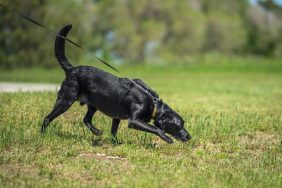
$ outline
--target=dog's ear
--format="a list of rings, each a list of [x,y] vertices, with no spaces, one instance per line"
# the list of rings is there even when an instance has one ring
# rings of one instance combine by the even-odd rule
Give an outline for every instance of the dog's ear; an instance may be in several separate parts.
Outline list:
[[[173,117],[171,117],[169,113],[165,112],[166,113],[163,113],[161,117],[157,120],[155,125],[163,130],[172,123],[173,123]]]

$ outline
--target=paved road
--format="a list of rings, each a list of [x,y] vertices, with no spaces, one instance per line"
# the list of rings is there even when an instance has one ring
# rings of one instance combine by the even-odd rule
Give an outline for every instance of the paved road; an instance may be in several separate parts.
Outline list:
[[[27,92],[44,91],[56,91],[58,90],[60,86],[59,85],[51,84],[42,84],[24,83],[20,83],[4,82],[0,82],[0,92]]]

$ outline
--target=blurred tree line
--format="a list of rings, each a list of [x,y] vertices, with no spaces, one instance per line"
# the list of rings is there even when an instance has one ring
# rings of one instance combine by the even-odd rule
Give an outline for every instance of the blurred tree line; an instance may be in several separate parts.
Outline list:
[[[70,0],[66,1],[46,0],[31,0],[27,1],[14,0],[12,1],[2,2],[11,8],[29,16],[49,27],[57,30],[66,24],[72,23],[74,27],[69,37],[85,47],[93,54],[99,55],[106,59],[111,59],[117,62],[128,62],[141,63],[148,62],[155,63],[171,61],[181,61],[187,57],[199,54],[215,53],[246,55],[251,54],[263,56],[282,56],[282,8],[271,0],[260,1],[256,4],[252,4],[247,0],[166,0]],[[53,57],[53,50],[54,38],[40,28],[8,11],[0,8],[0,67],[8,69],[12,68],[40,66],[49,67],[57,66]],[[84,54],[78,49],[69,45],[68,52],[71,60],[76,60]]]

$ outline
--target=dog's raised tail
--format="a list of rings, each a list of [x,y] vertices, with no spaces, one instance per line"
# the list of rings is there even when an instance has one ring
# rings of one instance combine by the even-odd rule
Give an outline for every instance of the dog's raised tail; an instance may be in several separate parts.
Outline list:
[[[67,74],[73,67],[69,62],[65,55],[65,39],[62,37],[66,37],[68,33],[72,28],[72,25],[65,25],[56,36],[55,45],[55,56],[57,59],[60,65],[65,72]]]

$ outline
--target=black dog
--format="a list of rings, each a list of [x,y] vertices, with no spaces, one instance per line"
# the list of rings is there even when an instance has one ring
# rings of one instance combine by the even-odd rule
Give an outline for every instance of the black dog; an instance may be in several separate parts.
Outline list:
[[[118,128],[121,119],[129,119],[129,128],[140,130],[158,135],[158,136],[170,144],[174,141],[164,133],[167,133],[184,142],[188,141],[191,137],[184,127],[184,120],[166,104],[159,100],[157,93],[150,88],[142,81],[138,79],[130,80],[126,78],[119,78],[94,67],[85,66],[73,67],[68,61],[65,55],[65,40],[60,36],[66,36],[73,26],[69,25],[62,28],[59,34],[56,38],[55,45],[55,55],[60,65],[65,72],[66,76],[58,93],[57,99],[53,110],[44,120],[41,131],[44,132],[52,120],[63,113],[76,101],[80,101],[81,105],[87,104],[88,108],[87,114],[85,115],[84,122],[94,135],[99,135],[103,133],[92,125],[92,119],[95,112],[99,110],[108,116],[112,118],[112,126],[111,133],[115,139]],[[152,118],[155,126],[148,124]]]

